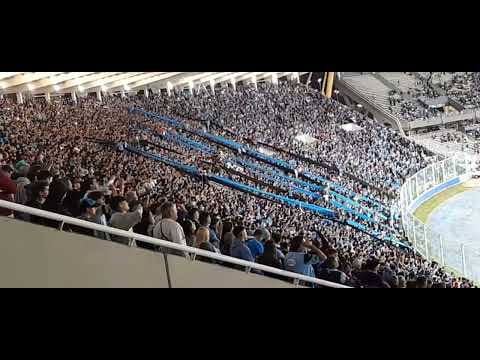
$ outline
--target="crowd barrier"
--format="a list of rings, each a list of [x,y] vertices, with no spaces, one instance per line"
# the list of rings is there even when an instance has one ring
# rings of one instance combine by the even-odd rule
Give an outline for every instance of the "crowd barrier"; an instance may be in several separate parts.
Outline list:
[[[450,188],[469,180],[472,176],[472,162],[466,154],[458,154],[457,156],[437,162],[428,166],[406,180],[401,189],[399,205],[402,216],[402,225],[406,235],[417,252],[427,259],[436,261],[442,265],[461,274],[467,278],[479,283],[480,277],[480,253],[478,249],[461,242],[457,239],[447,238],[422,222],[415,215],[415,211],[424,203],[438,194]]]

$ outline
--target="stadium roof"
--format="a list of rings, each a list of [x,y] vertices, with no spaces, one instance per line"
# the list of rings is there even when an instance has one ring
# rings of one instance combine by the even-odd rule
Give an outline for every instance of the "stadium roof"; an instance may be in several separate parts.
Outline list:
[[[208,85],[214,83],[236,82],[255,78],[257,80],[290,76],[297,77],[305,73],[291,72],[22,72],[0,72],[0,93],[6,94],[15,93],[30,93],[37,95],[49,93],[54,94],[61,94],[75,92],[93,92],[100,91],[107,92],[136,91],[148,88],[153,90],[188,86],[193,88],[202,84]]]

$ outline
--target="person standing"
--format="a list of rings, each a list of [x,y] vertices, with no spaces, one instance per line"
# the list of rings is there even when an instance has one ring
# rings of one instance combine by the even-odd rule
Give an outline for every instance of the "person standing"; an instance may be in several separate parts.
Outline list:
[[[5,201],[14,202],[16,193],[16,185],[11,177],[14,172],[13,168],[8,165],[3,165],[0,169],[0,199]],[[13,211],[9,209],[1,208],[0,206],[0,216],[13,217]]]
[[[116,212],[112,216],[110,220],[110,226],[120,230],[129,231],[142,220],[143,210],[142,205],[138,204],[137,209],[132,212],[128,211],[131,210],[127,201],[124,197],[118,197],[114,199],[113,208]],[[133,239],[126,238],[121,236],[111,235],[112,241],[118,242],[127,245],[132,245]]]
[[[161,212],[162,220],[157,223],[153,230],[153,237],[159,239],[169,241],[181,245],[187,246],[186,238],[182,227],[177,221],[178,217],[176,204],[166,201],[168,202],[163,203],[160,210]],[[186,255],[186,253],[173,250],[166,249],[163,251],[171,254]]]
[[[311,241],[305,241],[303,237],[300,235],[295,237],[291,240],[290,249],[285,258],[285,270],[301,274],[306,276],[315,277],[315,273],[313,265],[321,263],[325,261],[327,257],[322,251],[313,245]]]

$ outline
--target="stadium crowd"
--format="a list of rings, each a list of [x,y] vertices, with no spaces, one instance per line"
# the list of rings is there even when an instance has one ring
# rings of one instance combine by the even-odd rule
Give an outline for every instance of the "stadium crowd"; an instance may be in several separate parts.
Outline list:
[[[425,105],[425,100],[430,100],[435,99],[441,96],[445,96],[452,100],[465,109],[479,108],[480,98],[480,73],[476,72],[455,72],[451,73],[443,72],[429,72],[427,73],[419,73],[418,77],[411,73],[405,73],[405,75],[415,78],[415,87],[401,90],[392,90],[389,94],[389,110],[404,120],[409,121],[428,119],[441,115],[442,111],[437,108],[433,108]],[[403,86],[399,83],[393,85]]]
[[[208,164],[207,172],[218,160],[170,143],[162,148],[153,144],[165,144],[138,130],[139,126],[158,126],[147,119],[129,112],[130,106],[139,106],[180,119],[193,128],[199,127],[239,141],[263,142],[279,149],[288,149],[290,155],[274,150],[284,158],[297,161],[300,171],[315,171],[352,190],[393,204],[398,188],[406,177],[427,165],[428,154],[425,150],[332,100],[323,98],[315,91],[300,85],[282,84],[278,86],[260,86],[258,91],[250,87],[238,88],[236,92],[225,90],[215,96],[203,93],[193,96],[185,95],[124,98],[109,96],[101,104],[94,98],[79,98],[77,103],[64,99],[48,103],[41,100],[18,104],[6,99],[0,101],[0,198],[40,209],[215,252],[356,287],[416,288],[439,287],[473,287],[473,282],[449,273],[436,263],[425,260],[408,248],[376,240],[353,228],[302,209],[291,207],[227,188],[198,177],[188,176],[165,164],[127,151],[126,146],[132,144],[159,154],[173,156],[184,164]],[[145,243],[72,226],[66,230],[157,251],[156,247]],[[0,209],[0,214],[46,226],[59,227],[57,222]],[[308,146],[294,139],[299,133],[307,133],[320,141]],[[339,126],[353,122],[363,128],[359,133],[346,132]],[[298,160],[297,154],[332,166],[327,170],[320,165]]]

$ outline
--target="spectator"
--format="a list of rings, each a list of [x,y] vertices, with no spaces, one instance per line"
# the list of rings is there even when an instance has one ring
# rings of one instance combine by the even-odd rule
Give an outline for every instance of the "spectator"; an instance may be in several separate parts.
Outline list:
[[[424,276],[418,276],[416,282],[416,288],[427,288],[428,284],[427,283],[427,278]]]
[[[26,204],[27,207],[35,208],[36,209],[43,210],[44,205],[49,195],[49,185],[47,181],[39,181],[32,185],[31,194],[31,198]],[[44,219],[40,217],[34,215],[28,216],[29,221],[35,224],[44,225]]]
[[[216,253],[220,253],[218,249],[217,249],[210,243],[209,238],[210,238],[209,229],[205,227],[202,227],[197,230],[195,247],[199,248],[199,249]],[[200,261],[216,264],[219,262],[215,260],[207,257],[201,256],[197,256],[196,259]]]
[[[296,236],[291,240],[290,249],[285,258],[285,269],[288,271],[295,272],[306,276],[315,277],[313,265],[323,262],[327,258],[322,251],[313,245],[311,241],[305,241],[303,236]],[[309,250],[312,252],[307,252]]]
[[[153,236],[156,238],[172,242],[177,244],[187,246],[185,235],[183,230],[181,226],[177,222],[177,208],[175,204],[170,202],[165,202],[161,207],[161,213],[162,219],[155,227],[153,231]],[[168,253],[175,254],[183,256],[186,253],[173,250],[162,249],[163,251]]]
[[[188,214],[188,219],[189,219],[194,222],[195,226],[197,229],[201,227],[199,220],[200,214],[198,209],[196,208],[191,208]]]
[[[285,254],[282,251],[281,245],[282,241],[282,237],[280,233],[276,232],[272,234],[272,239],[275,245],[276,250],[276,254],[277,258],[281,261],[282,265],[284,265]]]
[[[390,286],[386,283],[383,280],[378,274],[378,270],[380,266],[379,260],[373,257],[368,259],[363,266],[363,271],[355,274],[355,276],[360,286],[364,288],[390,288]]]
[[[152,237],[153,233],[154,222],[154,218],[152,212],[148,208],[143,210],[142,218],[140,222],[133,227],[133,232],[146,236]],[[156,250],[156,245],[139,240],[135,240],[137,247],[149,250]]]
[[[5,201],[14,202],[16,193],[16,186],[14,182],[11,178],[11,176],[14,172],[13,168],[8,165],[3,165],[0,169],[0,199]],[[0,207],[0,216],[13,217],[13,211],[9,209],[3,208]]]
[[[183,229],[185,235],[186,241],[187,246],[192,247],[194,247],[196,242],[196,238],[195,234],[197,229],[193,221],[188,219],[186,219],[182,221],[181,225]]]
[[[318,277],[324,280],[341,284],[346,284],[348,279],[345,273],[338,270],[339,264],[337,256],[329,256],[325,262],[325,266],[323,268],[320,272]]]
[[[65,207],[63,203],[68,190],[68,188],[65,182],[61,180],[55,180],[50,183],[49,195],[43,206],[44,210],[65,216],[72,216],[69,212]],[[52,227],[57,228],[59,227],[60,223],[59,221],[45,219],[45,225]]]
[[[252,256],[256,259],[263,254],[264,250],[264,245],[263,247],[264,242],[269,241],[270,239],[270,233],[264,228],[257,228],[254,233],[254,237],[246,241],[246,243],[245,243],[250,250],[252,254]]]
[[[210,243],[217,248],[221,247],[220,246],[220,242],[215,231],[215,230],[210,229],[211,222],[211,218],[209,214],[206,212],[202,212],[199,216],[199,220],[200,226],[209,229]]]
[[[110,220],[110,226],[114,227],[114,228],[126,231],[132,231],[134,226],[141,222],[143,213],[143,208],[140,204],[134,212],[129,212],[130,208],[128,203],[124,197],[118,197],[113,199],[113,203],[112,206],[115,212],[112,216]],[[111,235],[111,240],[117,242],[121,243],[125,245],[132,245],[133,239],[128,238],[116,235]]]
[[[260,264],[273,267],[278,269],[282,269],[283,271],[283,265],[281,261],[278,257],[277,254],[277,250],[273,241],[269,240],[265,242],[264,251],[260,257],[259,255],[258,262]],[[274,274],[270,274],[268,275],[272,275]]]
[[[234,239],[233,230],[233,223],[229,221],[223,223],[222,239],[220,245],[220,250],[223,255],[225,255],[230,256],[230,251],[233,239]]]
[[[246,229],[242,226],[236,226],[233,231],[234,238],[233,238],[230,251],[230,256],[241,259],[246,261],[253,262],[256,260],[252,255],[251,250],[244,244],[247,238],[247,234]]]
[[[25,161],[17,163],[16,169],[17,168],[16,174],[17,176],[15,180],[16,185],[16,189],[15,202],[23,205],[27,203],[28,199],[26,187],[31,184],[31,183],[27,176],[29,171],[29,166]]]
[[[78,219],[90,222],[95,224],[97,205],[93,199],[86,198],[81,201],[80,206],[80,212],[81,214]],[[89,236],[96,237],[96,231],[85,227],[75,226],[71,226],[72,230],[77,233]]]

